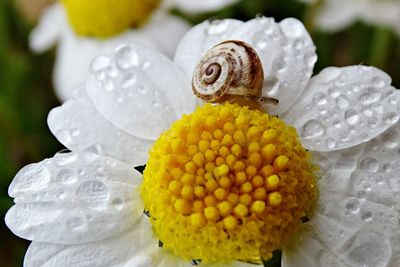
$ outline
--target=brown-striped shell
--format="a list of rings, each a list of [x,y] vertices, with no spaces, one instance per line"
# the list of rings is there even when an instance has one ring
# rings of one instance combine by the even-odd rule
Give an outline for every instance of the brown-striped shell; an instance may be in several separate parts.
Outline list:
[[[230,40],[221,43],[210,49],[201,59],[194,72],[192,82],[192,86],[194,94],[201,99],[210,102],[221,102],[226,100],[233,96],[243,96],[256,99],[261,98],[264,78],[263,68],[260,60],[254,48],[244,42],[235,40]]]

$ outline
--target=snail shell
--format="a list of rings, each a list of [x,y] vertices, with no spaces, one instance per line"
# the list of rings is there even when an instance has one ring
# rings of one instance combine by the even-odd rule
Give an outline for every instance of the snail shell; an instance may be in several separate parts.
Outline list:
[[[264,78],[263,68],[260,60],[255,50],[249,45],[244,42],[235,40],[230,40],[221,43],[210,49],[201,59],[194,72],[192,83],[193,92],[199,98],[209,102],[221,102],[227,100],[231,97],[236,96],[242,96],[257,99],[261,97]]]

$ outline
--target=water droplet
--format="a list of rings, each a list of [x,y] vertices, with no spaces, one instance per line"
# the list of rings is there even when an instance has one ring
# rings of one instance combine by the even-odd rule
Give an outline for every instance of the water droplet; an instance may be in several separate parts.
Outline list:
[[[63,199],[65,196],[65,190],[62,188],[56,188],[53,192],[53,196],[58,199]]]
[[[386,133],[382,136],[382,140],[384,140],[384,145],[388,148],[394,149],[395,148],[398,146],[398,141],[399,143],[400,138],[398,134],[395,130],[390,130],[390,131]]]
[[[337,107],[341,109],[346,109],[348,108],[350,104],[349,105],[349,100],[347,96],[341,94],[341,95],[338,96],[335,101]]]
[[[141,65],[142,70],[144,71],[150,68],[151,66],[151,62],[149,61],[144,61]]]
[[[228,20],[212,20],[208,28],[207,33],[210,35],[219,35],[223,33],[227,30],[230,23]]]
[[[362,199],[360,200],[366,199],[367,195],[367,193],[366,192],[361,190],[362,191],[358,191],[357,194],[357,198]]]
[[[327,98],[325,94],[320,92],[316,92],[313,96],[312,100],[315,105],[324,105],[328,103]]]
[[[304,56],[304,61],[307,67],[312,68],[313,68],[313,67],[317,60],[317,57],[314,51],[311,51],[307,52]]]
[[[82,183],[79,187],[77,191],[77,195],[81,202],[86,205],[90,207],[97,207],[103,205],[108,200],[110,192],[109,193],[109,188],[103,183],[99,181],[95,180],[90,180],[92,181],[87,181]]]
[[[312,120],[309,120],[304,124],[302,129],[301,132],[301,137],[305,139],[308,139],[317,137],[322,136],[325,132],[325,126],[319,121],[314,119],[310,119]]]
[[[65,184],[72,184],[76,182],[77,181],[77,177],[73,171],[69,169],[63,169],[58,172],[56,178],[57,176],[57,181],[59,181]]]
[[[273,71],[280,71],[284,69],[285,69],[286,65],[285,61],[281,58],[277,58],[273,63],[272,67]]]
[[[347,109],[344,115],[344,117],[348,124],[353,125],[359,122],[359,116],[356,110],[352,109]]]
[[[378,171],[379,167],[378,161],[374,158],[370,157],[367,157],[363,159],[360,164],[360,168],[368,171],[372,173],[374,173]]]
[[[137,81],[137,76],[132,73],[125,73],[121,80],[121,84],[122,88],[126,89],[127,88],[134,85]]]
[[[281,28],[286,37],[293,38],[298,38],[302,36],[304,32],[304,28],[303,24],[298,21],[294,19],[286,19],[279,24],[281,24]]]
[[[112,81],[110,80],[106,80],[102,82],[101,81],[100,85],[105,91],[110,92],[114,90],[114,85]]]
[[[132,67],[140,65],[139,64],[139,59],[138,55],[133,49],[133,48],[127,45],[123,45],[121,46],[116,48],[115,54],[116,60],[117,65],[122,69],[128,69]]]
[[[109,67],[111,63],[111,58],[107,56],[103,55],[102,55],[95,57],[92,61],[90,65],[90,70],[95,73],[103,70]]]
[[[70,128],[70,133],[72,137],[77,137],[80,133],[80,129],[76,128],[72,128],[71,130]]]
[[[389,187],[390,187],[392,191],[397,192],[399,192],[400,190],[400,178],[398,177],[393,176],[389,176],[387,179]]]
[[[264,31],[256,31],[253,36],[253,40],[256,46],[260,49],[265,49],[267,47],[269,40],[270,39],[266,36],[265,35]]]
[[[382,168],[385,173],[387,173],[391,171],[392,170],[391,166],[392,165],[388,162],[384,164]]]
[[[342,124],[341,125],[341,121],[337,120],[336,119],[333,123],[334,127],[336,128],[340,128]]]
[[[121,210],[123,207],[123,200],[120,198],[114,198],[111,203],[114,208],[118,210]]]
[[[334,139],[332,137],[328,137],[330,138],[327,138],[326,142],[326,146],[330,149],[332,149],[336,147],[336,143]]]
[[[383,176],[379,175],[378,174],[375,178],[375,182],[378,184],[383,184],[384,180]]]
[[[367,121],[368,125],[370,128],[374,128],[378,126],[379,125],[379,121],[378,117],[374,116],[371,117],[367,119],[369,120]]]
[[[386,123],[391,124],[392,124],[396,123],[399,119],[399,117],[396,112],[389,112],[385,114],[383,119]]]
[[[358,101],[365,105],[366,105],[377,102],[378,101],[381,99],[381,95],[375,88],[369,87],[368,86],[358,98]]]
[[[349,249],[348,250],[349,266],[370,267],[385,267],[391,259],[391,254],[392,252],[390,242],[386,237],[386,236],[379,233],[375,233],[369,229],[365,231],[361,231],[356,234]]]
[[[346,209],[353,213],[357,213],[359,211],[360,207],[360,203],[358,199],[354,198],[350,198],[347,202],[346,205]]]
[[[54,156],[55,161],[56,159],[55,164],[58,166],[64,166],[68,164],[70,164],[74,162],[78,159],[78,155],[75,153],[67,152],[69,153],[64,153],[61,151]]]
[[[363,187],[367,192],[370,192],[372,189],[371,185],[369,183],[365,183],[364,182]]]
[[[375,86],[379,88],[384,87],[386,84],[385,80],[382,78],[378,76],[376,76],[372,78],[372,82],[374,85]]]
[[[340,95],[340,91],[336,88],[338,87],[330,87],[328,90],[329,95],[334,98],[338,97]]]
[[[330,67],[328,68],[327,68],[322,71],[321,70],[320,77],[322,78],[323,82],[327,83],[332,81],[332,80],[336,79],[340,76],[341,72],[339,68],[334,67]]]
[[[142,95],[146,95],[148,91],[143,85],[140,85],[136,87],[137,94],[138,93]]]
[[[72,232],[79,232],[87,230],[87,226],[86,221],[84,218],[80,217],[71,217],[73,218],[69,218],[66,222],[66,228]]]
[[[67,146],[73,144],[72,137],[70,131],[64,129],[57,132],[56,135],[62,144],[66,145]]]
[[[302,50],[302,49],[304,45],[303,41],[301,40],[296,40],[295,42],[294,40],[293,47],[297,50]]]
[[[365,221],[371,221],[372,219],[372,212],[370,211],[362,211],[361,215],[361,219]]]

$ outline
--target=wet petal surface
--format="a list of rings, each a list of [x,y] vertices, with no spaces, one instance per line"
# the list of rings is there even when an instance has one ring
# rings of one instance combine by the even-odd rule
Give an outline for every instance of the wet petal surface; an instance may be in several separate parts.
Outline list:
[[[332,67],[324,69],[321,73],[313,77],[307,89],[291,110],[281,118],[297,129],[303,144],[307,149],[318,151],[331,151],[351,147],[372,139],[393,125],[399,120],[400,112],[398,105],[400,101],[400,92],[391,86],[391,79],[387,74],[377,68],[362,66],[349,66],[351,67],[338,68]]]
[[[106,239],[126,230],[142,216],[143,208],[139,195],[139,188],[141,180],[141,174],[125,163],[109,158],[88,152],[84,153],[60,153],[52,158],[41,162],[28,165],[19,171],[9,188],[9,195],[14,198],[15,205],[8,212],[5,220],[8,227],[17,235],[26,239],[41,242],[52,242],[60,244],[76,244]]]

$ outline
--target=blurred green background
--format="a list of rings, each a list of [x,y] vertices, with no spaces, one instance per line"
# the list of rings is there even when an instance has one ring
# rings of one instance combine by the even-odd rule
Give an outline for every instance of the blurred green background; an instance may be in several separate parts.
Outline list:
[[[20,168],[29,163],[39,161],[46,157],[50,157],[63,148],[52,135],[48,129],[46,122],[48,111],[59,104],[52,90],[51,79],[52,66],[54,59],[54,50],[42,55],[34,55],[29,50],[27,41],[28,35],[35,23],[34,15],[27,16],[16,4],[25,1],[9,0],[0,0],[0,217],[4,218],[5,214],[12,204],[12,199],[7,196],[7,187],[16,173]],[[295,17],[305,22],[317,47],[318,61],[315,68],[315,74],[328,65],[341,66],[353,64],[363,64],[376,66],[386,71],[391,76],[396,87],[400,86],[400,39],[389,30],[358,23],[340,32],[334,33],[324,33],[315,31],[310,27],[315,10],[314,6],[306,6],[294,0],[244,0],[233,6],[213,13],[190,16],[174,11],[178,15],[183,17],[193,24],[209,18],[217,18],[232,17],[244,20],[248,20],[259,14],[275,17],[278,21],[287,17]],[[1,219],[0,236],[0,266],[22,266],[23,256],[29,243],[13,235]],[[271,262],[268,266],[279,266],[279,264]]]

